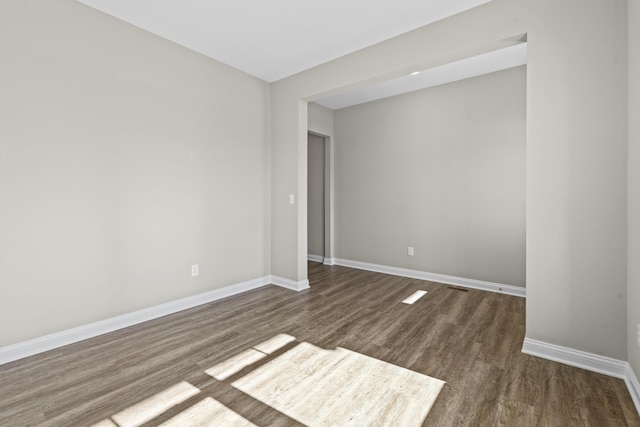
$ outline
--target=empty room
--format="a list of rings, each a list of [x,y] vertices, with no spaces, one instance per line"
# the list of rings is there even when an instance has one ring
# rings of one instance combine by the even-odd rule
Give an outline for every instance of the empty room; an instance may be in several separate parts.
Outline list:
[[[0,426],[308,426],[331,425],[430,426],[640,426],[640,97],[640,3],[633,0],[454,0],[347,2],[155,0],[1,0],[0,9]]]

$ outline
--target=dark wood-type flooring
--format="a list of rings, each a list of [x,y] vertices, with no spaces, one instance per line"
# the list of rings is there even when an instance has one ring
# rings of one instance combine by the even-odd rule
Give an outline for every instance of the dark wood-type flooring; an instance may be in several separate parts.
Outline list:
[[[298,293],[274,286],[269,286],[11,363],[0,366],[0,426],[84,426],[106,419],[114,414],[179,382],[187,381],[259,426],[301,425],[283,414],[231,387],[228,381],[218,381],[206,375],[204,370],[279,333],[285,333],[326,349],[345,348],[446,381],[445,385],[423,426],[640,426],[640,420],[623,381],[523,354],[521,350],[525,328],[525,299],[476,290],[461,291],[440,284],[315,263],[309,263],[311,289]],[[201,394],[175,407],[147,425],[157,425],[203,398]],[[401,304],[402,300],[420,288],[429,293],[413,305]]]

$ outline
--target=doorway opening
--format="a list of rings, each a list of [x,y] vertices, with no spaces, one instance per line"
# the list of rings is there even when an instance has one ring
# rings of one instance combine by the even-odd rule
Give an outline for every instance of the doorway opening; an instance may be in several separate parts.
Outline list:
[[[325,137],[310,132],[308,133],[307,168],[307,173],[308,177],[307,182],[307,252],[309,261],[319,262],[324,263],[328,246],[326,241],[326,222],[328,218],[326,211],[327,205],[326,200],[328,186],[326,184],[327,175],[326,172],[327,161],[326,156],[326,144]]]

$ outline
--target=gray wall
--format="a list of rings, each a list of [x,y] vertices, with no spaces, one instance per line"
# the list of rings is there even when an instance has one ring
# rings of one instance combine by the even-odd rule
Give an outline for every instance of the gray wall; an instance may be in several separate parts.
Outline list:
[[[569,1],[536,0],[529,3],[528,31],[527,158],[527,337],[619,359],[627,359],[626,285],[627,279],[627,33],[626,0]]]
[[[307,107],[303,101],[312,101],[364,84],[383,80],[513,43],[526,33],[528,42],[527,86],[527,172],[526,231],[527,337],[619,359],[627,358],[627,156],[627,13],[627,2],[623,0],[564,1],[548,0],[496,0],[287,78],[272,84],[272,255],[272,273],[295,280],[306,279],[306,211],[302,205],[293,210],[286,203],[286,194],[291,191],[306,192]]]
[[[71,0],[8,0],[0,2],[0,269],[0,346],[6,345],[266,275],[270,269],[266,263],[265,212],[269,198],[268,165],[269,87],[266,83],[149,34]],[[190,264],[200,265],[200,276],[190,278]]]
[[[335,111],[336,169],[336,257],[341,258],[525,287],[525,116],[526,68],[523,66],[478,77]],[[415,256],[407,256],[407,246],[414,246]]]
[[[311,102],[307,104],[308,110],[308,130],[317,134],[332,138],[334,131],[334,111],[317,103]]]
[[[324,248],[325,264],[331,264],[334,257],[335,229],[335,191],[334,187],[335,183],[334,158],[335,153],[334,142],[334,111],[316,103],[310,102],[307,107],[308,117],[307,129],[311,132],[324,137],[325,155],[325,194],[324,205],[325,209],[324,242],[325,246]]]
[[[632,119],[638,116],[638,3],[629,1],[629,22],[635,23],[627,52],[627,2],[623,0],[497,0],[370,47],[269,85],[68,0],[6,0],[0,3],[0,246],[0,346],[271,273],[294,280],[306,280],[307,102],[367,83],[383,80],[511,44],[526,33],[528,37],[527,104],[527,337],[625,360],[640,372],[640,356],[634,342],[639,313],[638,247],[639,129]],[[189,264],[199,262],[202,274],[196,279],[189,278]],[[297,194],[297,205],[288,205],[289,193]],[[627,81],[632,85],[627,111]]]
[[[628,18],[629,40],[628,50],[629,56],[629,109],[628,113],[629,137],[628,171],[629,175],[628,198],[629,212],[628,216],[629,226],[628,255],[628,286],[627,293],[628,315],[628,360],[638,377],[640,374],[640,346],[637,325],[640,325],[640,119],[640,1],[629,0],[628,5],[629,14]]]
[[[325,197],[325,153],[324,138],[310,133],[308,136],[308,242],[308,254],[323,257],[325,253],[324,243],[325,233],[325,205],[324,201]]]

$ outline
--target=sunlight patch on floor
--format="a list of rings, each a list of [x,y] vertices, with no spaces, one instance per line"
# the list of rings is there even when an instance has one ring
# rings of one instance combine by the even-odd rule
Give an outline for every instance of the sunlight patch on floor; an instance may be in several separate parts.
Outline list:
[[[415,292],[410,296],[404,300],[402,302],[406,304],[413,304],[428,292],[423,290],[419,290]]]
[[[106,419],[92,425],[91,427],[118,427],[118,425],[114,423],[111,419]]]
[[[208,426],[243,427],[257,427],[257,426],[213,398],[208,397],[160,425],[162,427]]]
[[[231,378],[231,386],[292,419],[308,426],[349,425],[421,426],[440,392],[445,382],[362,354],[339,347],[333,350],[326,350],[306,342],[301,342],[275,357],[274,353],[297,340],[292,335],[279,334],[208,369],[204,372],[221,382],[246,368],[248,373],[237,379]],[[201,393],[200,389],[187,382],[182,382],[137,403],[94,425],[94,427],[138,427],[160,416],[176,406]],[[160,425],[167,427],[190,426],[256,426],[250,421],[209,395]]]
[[[123,427],[137,427],[151,420],[177,405],[200,393],[199,389],[187,382],[181,382],[136,404],[135,404],[105,420],[93,425],[93,427],[110,427],[114,426]]]
[[[286,334],[279,334],[241,353],[213,366],[204,372],[218,380],[224,380],[245,368],[273,353],[279,349],[296,340],[296,338]]]
[[[218,380],[223,380],[229,377],[267,356],[266,354],[251,348],[251,349],[246,350],[241,353],[213,366],[204,372]]]
[[[290,335],[286,334],[278,334],[272,338],[257,345],[252,348],[267,354],[271,354],[290,343],[296,340],[296,338]]]
[[[445,382],[345,349],[325,350],[304,341],[280,356],[232,383],[234,387],[290,417],[306,425],[388,425],[421,426]]]

